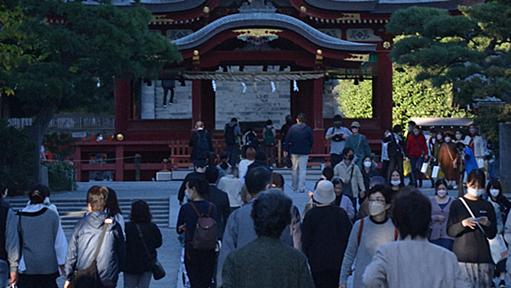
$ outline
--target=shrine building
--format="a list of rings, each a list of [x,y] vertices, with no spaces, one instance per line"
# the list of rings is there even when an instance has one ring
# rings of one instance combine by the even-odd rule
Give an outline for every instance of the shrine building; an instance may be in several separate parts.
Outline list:
[[[251,0],[141,0],[141,4],[155,16],[149,26],[152,31],[165,35],[174,44],[182,55],[182,61],[161,71],[161,79],[115,79],[115,124],[116,136],[113,140],[99,141],[87,140],[77,143],[75,155],[76,165],[76,177],[78,181],[88,180],[91,171],[112,171],[114,180],[151,180],[160,169],[190,168],[188,141],[195,122],[201,120],[214,136],[214,146],[217,153],[223,150],[223,126],[233,117],[238,118],[242,127],[262,128],[266,120],[271,119],[278,130],[287,114],[295,116],[301,112],[305,113],[314,133],[314,143],[311,163],[328,161],[328,144],[324,137],[325,129],[329,127],[335,114],[340,114],[335,87],[339,79],[351,79],[355,84],[361,81],[372,81],[372,119],[344,119],[343,126],[349,126],[352,120],[359,121],[374,150],[378,150],[383,131],[392,127],[392,63],[390,56],[394,38],[384,30],[393,11],[411,6],[436,7],[455,12],[463,0],[432,1],[428,0]],[[91,159],[98,153],[104,153],[112,161],[98,162]],[[117,0],[114,4],[129,9],[133,1]]]

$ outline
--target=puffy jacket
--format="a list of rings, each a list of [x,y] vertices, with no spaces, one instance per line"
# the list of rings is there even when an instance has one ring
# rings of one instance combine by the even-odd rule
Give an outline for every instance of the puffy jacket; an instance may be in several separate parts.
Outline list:
[[[99,244],[99,240],[103,225],[109,225],[104,240],[97,258],[97,267],[101,281],[104,287],[115,287],[117,282],[119,273],[124,259],[124,237],[120,225],[116,222],[109,224],[104,224],[107,217],[106,213],[99,212],[92,212],[80,220],[75,227],[69,243],[65,267],[66,279],[71,280],[74,271],[78,270],[82,270],[88,267],[92,264],[95,251]]]
[[[310,154],[312,148],[313,142],[313,132],[311,128],[307,125],[302,123],[303,124],[294,124],[289,130],[286,136],[284,143],[285,150],[292,154],[305,155]]]

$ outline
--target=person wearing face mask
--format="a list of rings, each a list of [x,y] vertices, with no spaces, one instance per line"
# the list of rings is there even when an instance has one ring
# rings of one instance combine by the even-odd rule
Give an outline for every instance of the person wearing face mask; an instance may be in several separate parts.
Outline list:
[[[333,126],[328,129],[325,134],[325,139],[330,142],[330,146],[331,166],[334,167],[340,162],[342,161],[342,152],[345,146],[346,141],[352,133],[348,128],[342,126],[342,115],[335,115],[333,119]]]
[[[419,182],[419,187],[423,186],[422,185],[422,177],[420,171],[423,162],[428,160],[428,149],[425,136],[422,133],[418,126],[412,124],[412,133],[408,133],[406,143],[406,154],[409,159],[411,163],[410,184],[415,187],[417,187],[417,182]]]
[[[453,201],[450,208],[448,222],[448,235],[454,238],[453,251],[456,254],[463,277],[471,281],[471,287],[491,287],[494,267],[489,244],[487,239],[493,239],[497,234],[497,228],[496,215],[494,209],[490,203],[481,199],[482,194],[484,194],[485,182],[486,178],[484,172],[480,169],[476,169],[469,174],[467,184],[467,193],[462,197]]]
[[[391,188],[392,194],[391,193],[392,198],[394,198],[404,186],[404,184],[402,180],[403,177],[401,175],[398,170],[393,170],[391,173],[391,178],[389,179],[389,183]]]
[[[375,164],[370,156],[366,156],[363,160],[362,171],[361,170],[363,177],[364,181],[364,185],[365,187],[369,187],[371,177],[377,176],[379,175],[377,171],[376,170],[376,164]],[[362,201],[366,198],[362,198],[360,200]]]
[[[447,221],[449,214],[449,210],[453,200],[448,194],[447,183],[444,179],[438,179],[435,183],[435,196],[432,196],[430,199],[432,207],[431,224],[431,233],[429,237],[430,242],[443,247],[449,250],[452,250],[453,238],[447,235]]]
[[[186,190],[185,194],[189,201],[180,207],[176,225],[177,234],[185,233],[185,264],[187,275],[190,281],[191,287],[204,288],[209,287],[212,281],[213,277],[216,259],[216,254],[215,249],[211,249],[207,250],[194,248],[192,240],[193,240],[198,220],[201,215],[205,215],[215,219],[217,218],[217,209],[215,205],[205,199],[209,191],[209,186],[205,178],[195,177],[190,179],[186,184]]]
[[[371,151],[366,136],[360,133],[361,126],[359,122],[355,121],[351,123],[351,129],[352,135],[347,138],[345,147],[353,149],[355,157],[355,162],[360,168],[362,165],[362,160],[367,156],[371,156]]]
[[[377,250],[381,245],[397,240],[398,234],[396,229],[387,215],[391,205],[391,193],[388,187],[381,185],[377,185],[369,190],[367,198],[369,211],[369,216],[356,221],[351,231],[348,243],[342,263],[340,276],[339,287],[346,288],[349,274],[350,274],[354,262],[355,266],[353,277],[353,287],[363,287],[362,280],[362,275],[366,267],[371,261]]]
[[[334,190],[334,185],[329,180],[321,180],[313,194],[313,200],[316,204],[305,215],[302,226],[302,251],[307,256],[316,288],[331,288],[336,287],[339,281],[339,274],[342,260],[347,244],[352,225],[346,212],[338,206],[332,204],[335,200],[336,196]]]
[[[468,146],[472,151],[476,160],[479,169],[484,167],[484,157],[486,154],[486,142],[483,138],[483,137],[479,135],[477,127],[474,125],[470,125],[469,128],[469,134],[465,137],[464,142],[464,144]]]
[[[343,183],[343,193],[351,199],[356,212],[357,202],[357,198],[364,199],[366,190],[362,173],[359,168],[354,162],[354,153],[353,149],[346,147],[343,151],[343,156],[344,160],[334,167],[334,177],[340,178]]]
[[[441,144],[438,155],[438,160],[441,168],[447,181],[448,187],[452,187],[452,189],[457,189],[459,178],[459,174],[460,160],[457,153],[456,144],[452,140],[452,133],[445,133],[444,143]]]
[[[486,188],[487,198],[494,208],[495,209],[497,226],[497,233],[501,235],[505,233],[504,221],[506,221],[506,218],[511,207],[511,202],[501,193],[502,189],[501,184],[499,180],[494,179],[489,182]],[[506,286],[505,279],[507,258],[500,261],[496,264],[495,276],[499,278],[499,288],[501,287],[505,288]]]

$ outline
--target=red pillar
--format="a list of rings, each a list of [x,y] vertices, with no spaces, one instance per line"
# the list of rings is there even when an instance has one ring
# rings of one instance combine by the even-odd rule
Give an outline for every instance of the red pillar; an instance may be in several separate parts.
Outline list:
[[[115,152],[116,157],[115,164],[115,180],[118,181],[123,181],[124,179],[124,146],[120,145],[117,145],[116,148]]]
[[[314,154],[321,154],[325,153],[324,147],[325,147],[324,139],[323,110],[323,77],[318,79],[312,80],[312,114],[311,116],[314,140],[313,151]]]
[[[128,123],[130,119],[131,103],[131,95],[132,97],[131,88],[131,81],[127,79],[117,78],[114,81],[115,91],[114,89],[115,107],[115,125],[116,133],[118,132],[125,133],[128,127]]]
[[[201,87],[202,85],[202,81],[200,80],[192,80],[192,126],[194,126],[197,121],[202,121],[202,111],[203,107],[202,98],[202,91]]]
[[[376,94],[379,99],[378,100],[379,106],[374,108],[380,110],[376,113],[379,115],[381,126],[383,128],[392,128],[392,110],[393,106],[392,91],[393,90],[392,83],[392,75],[393,71],[392,66],[392,62],[390,56],[390,51],[386,50],[382,50],[377,52],[378,57],[377,64],[377,82],[376,87],[377,91]],[[373,96],[375,93],[374,88],[373,90]]]

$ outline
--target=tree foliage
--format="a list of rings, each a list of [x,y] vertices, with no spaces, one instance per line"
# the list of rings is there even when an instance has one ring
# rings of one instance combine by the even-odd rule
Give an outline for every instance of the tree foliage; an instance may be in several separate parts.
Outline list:
[[[452,88],[447,84],[437,88],[427,81],[417,82],[414,76],[414,71],[411,69],[405,71],[402,66],[394,69],[393,80],[393,125],[399,124],[404,125],[411,117],[461,117],[466,116],[466,112],[455,105],[452,100]],[[353,81],[342,81],[337,88],[339,92],[338,102],[345,117],[352,118],[368,118],[372,117],[372,85],[371,81],[364,81],[359,83],[359,85],[353,85]]]
[[[9,0],[4,3],[0,15],[1,26],[10,28],[0,30],[0,43],[15,50],[5,52],[5,58],[11,59],[12,64],[0,65],[0,74],[4,80],[0,85],[7,91],[14,92],[15,102],[26,115],[34,118],[32,134],[36,147],[40,146],[49,123],[55,113],[62,111],[85,110],[98,111],[105,107],[105,103],[113,103],[113,79],[117,77],[135,79],[140,77],[157,78],[163,67],[180,59],[177,49],[162,34],[150,32],[148,27],[152,14],[140,6],[125,8],[116,7],[103,0],[97,5],[86,5],[78,1],[46,0]],[[0,51],[0,58],[4,56]]]

